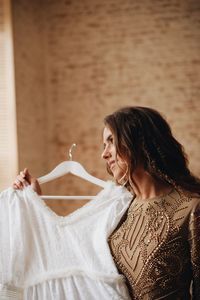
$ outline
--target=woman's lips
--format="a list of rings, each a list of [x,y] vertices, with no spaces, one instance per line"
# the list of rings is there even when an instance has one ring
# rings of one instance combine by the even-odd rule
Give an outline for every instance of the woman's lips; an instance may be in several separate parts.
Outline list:
[[[109,164],[109,168],[112,169],[114,167],[115,163],[115,161],[111,161]]]

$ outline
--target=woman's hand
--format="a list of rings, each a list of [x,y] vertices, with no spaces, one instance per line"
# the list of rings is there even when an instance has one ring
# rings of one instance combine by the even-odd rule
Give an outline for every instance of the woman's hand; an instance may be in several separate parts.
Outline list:
[[[20,189],[22,190],[25,186],[30,185],[32,185],[31,186],[35,192],[36,192],[40,195],[42,194],[40,186],[36,178],[34,177],[29,173],[27,168],[24,169],[24,170],[20,172],[20,173],[16,178],[16,179],[13,184],[13,188],[16,189]]]

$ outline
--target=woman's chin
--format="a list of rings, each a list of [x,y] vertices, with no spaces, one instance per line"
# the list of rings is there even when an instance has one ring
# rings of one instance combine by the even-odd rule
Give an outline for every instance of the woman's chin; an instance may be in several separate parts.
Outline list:
[[[123,175],[119,175],[121,176],[117,175],[119,176],[113,175],[114,180],[118,183],[121,184],[121,180]]]

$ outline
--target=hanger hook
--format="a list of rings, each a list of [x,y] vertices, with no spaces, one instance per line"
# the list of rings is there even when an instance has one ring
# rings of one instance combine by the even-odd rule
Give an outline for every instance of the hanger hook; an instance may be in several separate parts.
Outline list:
[[[78,145],[74,143],[73,143],[69,150],[69,158],[72,162],[72,149]]]

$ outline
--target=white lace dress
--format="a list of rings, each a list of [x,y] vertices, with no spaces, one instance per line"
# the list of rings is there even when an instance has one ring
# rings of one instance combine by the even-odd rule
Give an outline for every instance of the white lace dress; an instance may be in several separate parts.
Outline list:
[[[106,300],[117,299],[126,300],[130,299],[123,275],[119,274],[113,261],[107,241],[108,237],[115,228],[131,202],[132,196],[126,189],[109,181],[106,186],[96,197],[81,208],[66,217],[57,216],[28,185],[23,191],[10,188],[0,193],[0,300],[12,299],[43,300]]]

